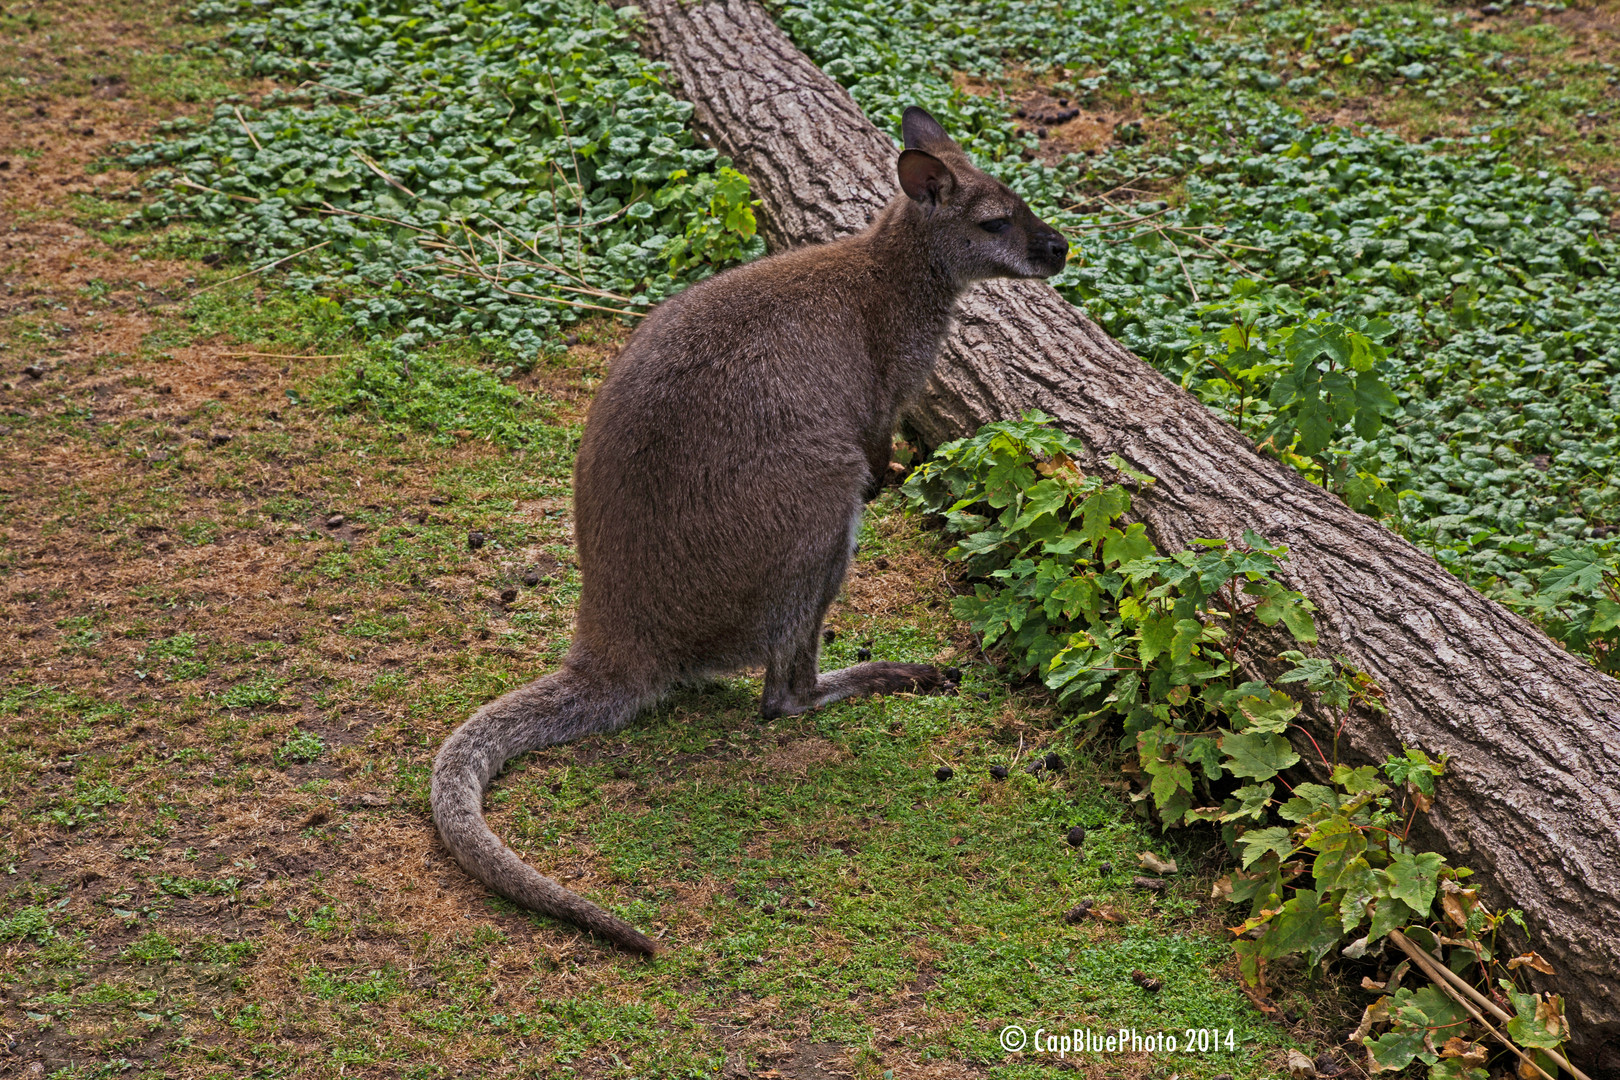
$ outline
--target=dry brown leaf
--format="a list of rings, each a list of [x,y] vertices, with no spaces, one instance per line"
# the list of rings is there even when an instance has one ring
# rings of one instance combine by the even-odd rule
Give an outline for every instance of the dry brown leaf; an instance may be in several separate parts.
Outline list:
[[[1556,974],[1553,967],[1537,953],[1533,951],[1507,960],[1507,966],[1511,971],[1523,966],[1527,966],[1538,972],[1548,975]]]
[[[1233,890],[1231,875],[1225,875],[1215,881],[1212,887],[1211,898],[1218,901],[1224,901],[1229,897]]]
[[[1139,852],[1139,862],[1142,867],[1157,875],[1172,874],[1177,872],[1177,865],[1174,859],[1162,859],[1150,852]]]
[[[1122,923],[1126,922],[1126,917],[1108,906],[1088,908],[1087,914],[1091,917],[1114,923]]]
[[[1286,1066],[1291,1077],[1295,1080],[1316,1080],[1319,1074],[1314,1062],[1300,1051],[1291,1048],[1287,1051],[1286,1060]]]
[[[1464,1039],[1459,1036],[1452,1036],[1439,1050],[1439,1055],[1443,1058],[1456,1058],[1466,1068],[1484,1067],[1490,1054],[1481,1044]]]
[[[1538,1002],[1535,1014],[1536,1021],[1543,1026],[1549,1035],[1561,1039],[1566,1030],[1562,998],[1548,993],[1544,1001],[1538,993]]]
[[[1441,899],[1442,907],[1447,917],[1460,928],[1466,929],[1469,914],[1477,907],[1477,889],[1463,889],[1451,880],[1441,882]]]
[[[1387,1021],[1389,1017],[1388,1008],[1390,998],[1386,996],[1380,998],[1366,1007],[1360,1025],[1347,1037],[1346,1042],[1359,1044],[1370,1032],[1373,1024]]]

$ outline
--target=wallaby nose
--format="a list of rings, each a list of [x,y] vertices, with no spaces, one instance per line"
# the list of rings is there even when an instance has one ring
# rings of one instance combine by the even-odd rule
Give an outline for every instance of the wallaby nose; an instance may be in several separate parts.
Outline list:
[[[1031,253],[1036,260],[1052,265],[1054,274],[1065,265],[1069,246],[1067,240],[1055,230],[1048,228],[1033,240]]]

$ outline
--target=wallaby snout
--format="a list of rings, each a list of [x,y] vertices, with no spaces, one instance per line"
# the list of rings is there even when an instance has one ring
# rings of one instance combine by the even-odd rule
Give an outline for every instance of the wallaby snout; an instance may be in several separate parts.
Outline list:
[[[1036,226],[1032,231],[1028,255],[1030,264],[1037,272],[1031,276],[1045,278],[1061,272],[1066,265],[1069,245],[1066,239],[1056,230],[1031,214]]]

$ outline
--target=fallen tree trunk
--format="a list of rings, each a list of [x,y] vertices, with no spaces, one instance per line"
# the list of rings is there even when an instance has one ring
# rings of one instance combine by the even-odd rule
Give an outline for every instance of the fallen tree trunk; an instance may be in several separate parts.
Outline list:
[[[1044,282],[998,282],[971,292],[926,395],[907,419],[933,445],[1037,407],[1083,441],[1097,461],[1114,452],[1158,480],[1135,500],[1134,513],[1162,548],[1176,551],[1199,537],[1238,538],[1248,528],[1291,549],[1284,578],[1317,603],[1322,652],[1343,655],[1385,689],[1388,714],[1352,716],[1345,729],[1350,754],[1377,761],[1407,745],[1452,758],[1430,821],[1440,846],[1481,873],[1502,900],[1525,911],[1538,949],[1559,971],[1551,986],[1568,997],[1578,1062],[1620,1077],[1620,683],[1565,652],[1532,625],[1465,586],[1422,551],[1254,448],[1249,440],[1111,339]],[[752,178],[763,209],[762,231],[773,248],[826,240],[860,229],[896,192],[894,142],[868,122],[848,94],[817,69],[751,0],[646,0],[650,36],[694,105],[700,131]]]

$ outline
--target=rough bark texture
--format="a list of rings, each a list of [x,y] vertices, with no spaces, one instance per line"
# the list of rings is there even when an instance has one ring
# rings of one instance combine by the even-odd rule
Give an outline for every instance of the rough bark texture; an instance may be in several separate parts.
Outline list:
[[[933,445],[1036,407],[1083,440],[1097,460],[1115,452],[1159,481],[1140,495],[1133,510],[1160,546],[1174,550],[1199,537],[1237,538],[1248,528],[1291,549],[1284,577],[1316,602],[1323,654],[1342,653],[1384,687],[1388,716],[1357,715],[1346,728],[1351,754],[1378,761],[1404,744],[1452,757],[1431,822],[1439,842],[1529,916],[1537,947],[1559,970],[1551,986],[1568,995],[1580,1061],[1620,1077],[1620,683],[1567,654],[1533,626],[1459,582],[1425,553],[1255,449],[1246,438],[1118,344],[1044,283],[1001,281],[971,291],[931,386],[908,420]],[[748,0],[646,0],[650,35],[696,110],[698,129],[753,179],[772,247],[827,240],[860,229],[895,192],[895,142],[867,121],[850,97],[797,50],[760,7]]]

